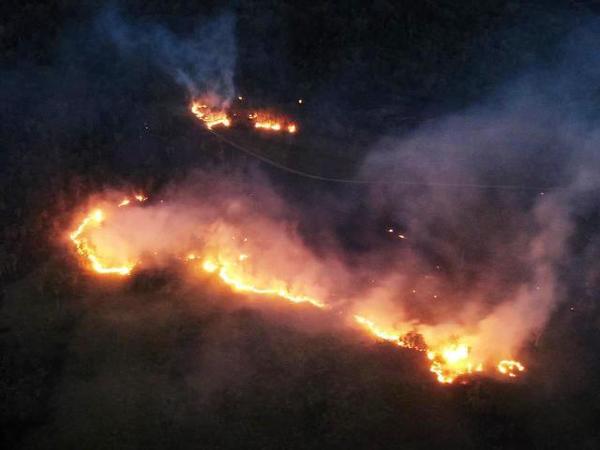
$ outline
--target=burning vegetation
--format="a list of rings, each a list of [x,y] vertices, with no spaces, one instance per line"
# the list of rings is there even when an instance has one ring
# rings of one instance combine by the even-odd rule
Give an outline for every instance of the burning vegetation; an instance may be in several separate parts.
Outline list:
[[[225,102],[220,101],[216,101],[214,96],[205,96],[192,101],[190,105],[190,110],[210,131],[215,127],[229,127],[233,125],[241,125],[259,131],[279,133],[295,134],[298,130],[298,124],[283,115],[269,111],[260,109],[254,109],[244,106],[245,99],[241,96],[238,97],[238,101],[235,106],[231,108],[224,106]]]
[[[458,380],[465,380],[475,374],[496,374],[502,377],[513,378],[525,371],[524,365],[518,361],[504,358],[511,355],[489,353],[482,357],[473,351],[481,343],[478,336],[465,331],[463,335],[449,334],[433,326],[420,328],[418,324],[410,323],[398,327],[388,328],[362,314],[349,314],[347,308],[340,301],[329,302],[330,293],[309,285],[313,282],[297,282],[284,270],[276,274],[269,256],[264,256],[271,251],[277,252],[279,248],[266,249],[258,238],[258,245],[252,245],[253,237],[250,230],[243,232],[218,221],[205,227],[194,223],[188,229],[202,229],[203,242],[200,248],[187,248],[180,246],[174,251],[168,244],[162,251],[176,253],[167,256],[176,258],[188,265],[193,274],[203,273],[214,277],[225,287],[242,295],[305,305],[346,317],[347,322],[352,329],[356,326],[374,338],[404,348],[423,353],[429,361],[430,370],[441,384],[450,384]],[[85,266],[98,275],[131,276],[136,268],[144,265],[144,255],[150,252],[145,247],[132,258],[132,253],[119,248],[118,242],[126,242],[133,237],[121,234],[133,232],[133,221],[126,224],[111,224],[111,219],[116,222],[123,209],[144,211],[147,198],[143,193],[122,198],[118,203],[95,207],[78,223],[69,235],[71,243]],[[297,257],[301,256],[296,243],[283,240],[285,250]],[[359,302],[354,309],[370,310]],[[322,292],[322,298],[311,293]],[[151,234],[151,239],[160,239],[155,235]],[[181,231],[174,231],[178,237]],[[158,216],[165,216],[161,211]],[[376,316],[377,311],[370,311]],[[397,331],[403,328],[407,331]]]
[[[193,101],[190,107],[191,112],[200,120],[203,122],[208,129],[212,129],[213,127],[220,126],[228,127],[231,125],[231,121],[227,114],[227,112],[221,109],[211,107],[207,104],[202,102],[200,99],[196,101]]]

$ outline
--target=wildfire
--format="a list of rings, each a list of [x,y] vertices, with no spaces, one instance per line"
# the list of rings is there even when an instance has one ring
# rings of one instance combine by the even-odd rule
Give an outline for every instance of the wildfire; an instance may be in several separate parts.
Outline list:
[[[229,127],[231,123],[230,119],[225,111],[211,107],[207,104],[202,102],[200,99],[196,101],[193,101],[190,107],[191,112],[199,119],[204,122],[208,129],[212,129],[213,127],[221,125],[222,126]]]
[[[396,332],[384,330],[384,329],[365,317],[360,315],[354,315],[353,317],[356,322],[364,328],[372,335],[382,340],[393,343],[399,346],[420,351],[425,351],[427,347],[420,336],[415,333],[400,334]]]
[[[286,288],[281,285],[284,283],[272,283],[281,286],[268,288],[255,286],[250,279],[237,271],[233,270],[232,265],[227,263],[216,263],[208,258],[202,263],[202,267],[205,272],[217,274],[221,280],[235,291],[280,298],[293,303],[307,303],[321,309],[327,308],[325,304],[319,300],[305,295],[297,295],[292,293]],[[238,259],[244,260],[243,255]]]
[[[124,276],[130,275],[135,263],[129,263],[113,266],[104,261],[84,233],[91,227],[96,227],[101,226],[105,219],[105,212],[98,208],[91,211],[79,224],[76,229],[69,234],[69,238],[73,243],[76,249],[77,253],[87,260],[91,268],[96,272],[100,274],[112,274]],[[127,206],[131,203],[131,199],[127,197],[117,204],[117,207]],[[148,199],[144,195],[138,194],[133,197],[137,202],[142,202]]]
[[[320,299],[302,294],[297,286],[291,287],[284,281],[275,277],[253,276],[251,271],[253,258],[250,254],[226,248],[219,248],[217,254],[213,248],[210,253],[193,251],[183,254],[180,259],[200,265],[200,269],[208,274],[212,274],[226,286],[236,292],[273,299],[277,299],[296,304],[307,304],[322,310],[333,308]],[[492,361],[480,361],[473,357],[471,349],[477,342],[473,337],[464,336],[444,341],[425,342],[424,335],[416,331],[402,332],[382,326],[362,315],[355,314],[350,317],[372,337],[409,349],[424,352],[430,362],[430,370],[435,376],[437,381],[443,384],[450,384],[459,378],[484,371],[484,362],[486,366]],[[90,233],[91,229],[104,226],[108,214],[101,208],[94,208],[89,213],[68,236],[78,253],[89,267],[98,274],[110,274],[124,276],[130,275],[139,261],[115,264],[102,254],[93,243]],[[513,378],[526,370],[520,361],[504,359],[496,364],[499,374]],[[131,197],[125,197],[115,205],[118,209],[136,202],[144,202],[148,198],[142,194],[137,194]],[[114,208],[108,211],[114,213],[118,210]]]
[[[370,333],[383,340],[394,343],[398,345],[402,346],[401,337],[400,335],[395,333],[386,331],[378,327],[373,321],[369,320],[362,316],[358,315],[354,315],[355,321],[366,328]]]
[[[503,375],[511,377],[517,377],[518,373],[522,372],[526,369],[520,362],[513,360],[503,360],[498,363],[497,368],[499,372]]]
[[[125,197],[117,206],[119,207],[123,207],[128,205],[131,203],[131,199],[129,197]],[[148,199],[145,195],[141,194],[137,194],[133,197],[135,201],[141,202],[145,201]]]
[[[207,96],[207,97],[194,100],[190,106],[190,111],[200,120],[204,122],[208,129],[218,126],[222,126],[229,127],[232,123],[231,115],[224,109],[212,106],[210,105],[223,103],[213,96]],[[262,131],[295,133],[298,131],[298,125],[294,122],[280,115],[277,115],[263,111],[254,111],[240,114],[239,117],[246,117],[254,129]],[[243,97],[239,96],[238,100],[242,101]],[[237,118],[238,114],[234,112],[233,115]]]
[[[295,123],[291,122],[284,118],[280,117],[274,117],[266,113],[256,112],[249,115],[249,119],[253,122],[256,129],[262,130],[279,132],[280,131],[286,131],[291,134],[296,133],[297,129],[297,125]]]
[[[441,383],[452,383],[457,377],[483,371],[483,363],[474,363],[470,357],[470,348],[465,344],[452,343],[442,347],[439,351],[427,351],[427,357],[431,362],[430,371],[436,375],[436,379]]]
[[[69,236],[71,240],[74,244],[78,253],[88,260],[93,270],[101,274],[108,274],[129,275],[134,265],[130,264],[119,266],[109,266],[104,263],[97,254],[94,247],[89,243],[88,239],[82,236],[89,226],[99,226],[104,220],[104,213],[101,209],[96,209],[86,216],[76,229]]]
[[[455,341],[435,348],[428,347],[423,340],[414,340],[415,333],[402,334],[384,329],[365,317],[358,315],[354,315],[354,320],[375,337],[402,347],[427,352],[427,357],[431,362],[430,371],[435,374],[437,381],[444,384],[452,384],[457,378],[475,373],[480,373],[484,371],[484,364],[480,361],[473,361],[470,348],[467,344]],[[501,360],[497,367],[501,374],[512,377],[525,370],[524,366],[520,362],[513,360]]]

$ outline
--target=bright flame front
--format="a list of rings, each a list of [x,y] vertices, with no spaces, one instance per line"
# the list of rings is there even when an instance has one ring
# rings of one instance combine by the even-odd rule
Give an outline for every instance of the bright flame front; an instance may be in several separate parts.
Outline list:
[[[515,377],[521,372],[525,371],[525,367],[518,361],[514,360],[503,360],[498,363],[497,368],[499,372],[503,375],[510,377]]]
[[[294,294],[287,289],[282,282],[273,281],[273,285],[278,287],[258,287],[250,277],[234,267],[231,263],[224,262],[216,263],[208,258],[202,263],[202,267],[205,272],[212,273],[217,273],[221,280],[235,291],[245,293],[254,294],[262,296],[275,297],[294,303],[307,303],[321,309],[326,308],[325,304],[319,300],[309,296]],[[242,261],[246,259],[243,254],[238,258]]]
[[[91,227],[96,227],[101,225],[104,219],[104,214],[102,210],[96,209],[87,215],[75,230],[69,236],[79,254],[87,260],[94,271],[101,274],[106,274],[129,275],[135,264],[129,264],[114,266],[110,265],[101,258],[94,247],[85,236],[85,232]]]
[[[224,105],[222,101],[213,95],[193,100],[189,107],[191,112],[200,120],[203,122],[208,129],[212,129],[218,126],[228,127],[232,125],[232,117],[236,118],[238,122],[245,117],[252,127],[258,131],[279,132],[285,132],[291,134],[295,134],[298,130],[298,125],[282,115],[264,111],[252,111],[244,110],[238,114],[235,112],[230,113],[226,107],[213,105]],[[243,99],[239,97],[240,101]]]
[[[477,372],[483,372],[483,364],[480,362],[474,362],[471,357],[470,353],[470,349],[465,343],[452,343],[441,347],[439,350],[431,350],[427,352],[427,357],[431,362],[430,371],[436,375],[436,379],[441,383],[451,383],[459,377]]]
[[[319,309],[328,309],[343,315],[347,313],[342,310],[338,311],[324,301],[316,297],[305,295],[307,285],[295,285],[290,287],[286,281],[274,275],[256,269],[261,267],[253,265],[255,254],[243,252],[237,247],[227,244],[230,240],[219,240],[215,238],[215,242],[209,242],[210,253],[186,252],[179,258],[192,263],[199,262],[201,271],[214,276],[233,291],[254,296],[276,299],[296,304],[306,304]],[[430,362],[430,370],[435,376],[437,381],[444,384],[450,384],[459,378],[484,371],[484,365],[495,365],[499,374],[513,378],[525,371],[525,367],[518,361],[510,359],[502,359],[497,362],[476,360],[472,352],[472,347],[477,346],[477,339],[470,335],[467,341],[466,336],[437,340],[438,336],[433,335],[436,340],[433,344],[425,342],[424,336],[419,329],[413,330],[406,328],[402,332],[384,327],[363,315],[353,314],[350,318],[371,336],[398,346],[424,352]],[[93,229],[103,226],[109,216],[102,208],[93,208],[69,235],[76,251],[88,267],[99,274],[129,275],[139,262],[134,260],[117,263],[94,245],[91,238]],[[119,210],[135,202],[140,203],[146,201],[147,197],[141,193],[130,197],[126,197],[108,209],[111,215],[117,214]],[[209,241],[212,237],[212,233],[207,233]],[[244,237],[243,242],[249,240]]]
[[[190,109],[193,114],[199,119],[204,122],[207,128],[210,129],[217,126],[229,127],[232,124],[230,119],[225,110],[217,108],[213,108],[200,100],[197,100],[192,102]]]
[[[430,371],[436,376],[436,380],[443,384],[451,384],[458,378],[485,371],[483,361],[477,361],[473,359],[469,345],[456,339],[442,345],[428,345],[422,340],[409,339],[416,333],[407,333],[403,334],[397,331],[387,330],[361,315],[354,315],[354,320],[365,329],[368,333],[377,338],[399,346],[425,352],[430,363]],[[513,377],[524,370],[523,365],[517,361],[502,360],[498,365],[500,373]]]

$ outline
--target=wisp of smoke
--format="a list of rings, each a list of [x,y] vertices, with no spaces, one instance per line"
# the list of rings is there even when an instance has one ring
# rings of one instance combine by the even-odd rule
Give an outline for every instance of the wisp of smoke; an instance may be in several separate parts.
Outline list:
[[[100,33],[110,39],[117,47],[123,56],[142,55],[174,79],[180,85],[186,89],[189,97],[194,98],[201,94],[211,93],[221,104],[212,106],[224,106],[234,97],[234,73],[236,61],[235,22],[233,15],[227,13],[208,21],[203,22],[190,36],[183,37],[162,25],[145,22],[136,22],[127,19],[114,9],[109,9],[99,16],[95,25]]]

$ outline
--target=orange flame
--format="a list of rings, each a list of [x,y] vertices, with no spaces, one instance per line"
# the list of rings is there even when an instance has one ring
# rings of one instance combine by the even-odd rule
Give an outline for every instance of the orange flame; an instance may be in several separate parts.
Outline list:
[[[443,384],[451,384],[459,378],[483,371],[488,362],[474,359],[471,350],[471,345],[477,343],[464,337],[435,343],[426,343],[423,336],[416,332],[403,333],[392,329],[388,329],[361,315],[352,315],[355,322],[371,336],[404,348],[425,352],[430,363],[430,370],[435,376],[437,381]],[[328,309],[332,307],[321,300],[290,289],[285,281],[252,276],[246,268],[247,261],[252,259],[246,252],[228,256],[219,253],[211,256],[190,252],[181,258],[188,261],[201,261],[200,266],[204,272],[215,275],[221,282],[235,292],[282,300],[296,304],[307,304],[320,309]],[[113,266],[103,259],[86,234],[90,228],[102,226],[106,218],[105,212],[97,207],[89,213],[68,236],[74,245],[77,252],[97,274],[114,274],[124,276],[130,275],[137,263],[135,261]],[[516,377],[526,369],[519,361],[505,359],[498,362],[496,366],[499,373],[508,377]],[[148,199],[142,194],[136,194],[133,198],[125,197],[116,207],[125,207],[133,201],[142,202]]]
[[[216,126],[223,126],[228,127],[232,124],[232,120],[226,110],[220,107],[214,106],[224,103],[213,95],[207,95],[202,98],[193,100],[190,106],[190,111],[200,120],[204,122],[209,130]],[[297,132],[298,128],[297,124],[291,121],[286,118],[262,111],[246,113],[248,120],[252,123],[255,129],[260,130],[276,132],[280,132],[284,131],[288,133],[293,134]],[[244,97],[238,96],[238,100],[242,101]],[[232,115],[237,116],[237,112]]]
[[[207,258],[202,264],[203,270],[209,273],[217,273],[221,280],[235,291],[248,293],[272,297],[278,297],[293,303],[307,303],[318,308],[322,309],[326,308],[326,304],[312,297],[301,295],[297,295],[292,293],[280,283],[274,282],[273,284],[281,286],[269,288],[255,286],[249,278],[240,273],[235,273],[231,264],[221,262],[219,264]],[[242,257],[247,255],[242,254],[239,259],[244,260]]]
[[[76,229],[69,234],[69,237],[75,246],[77,253],[86,259],[94,271],[100,274],[114,274],[124,276],[129,275],[135,265],[133,262],[118,266],[112,266],[103,261],[93,246],[85,236],[85,231],[90,227],[95,226],[99,226],[104,222],[105,214],[102,209],[97,208],[90,212],[79,224]],[[123,207],[131,204],[131,199],[127,197],[117,204],[117,207]],[[144,202],[148,198],[142,194],[135,194],[134,199],[139,202]]]
[[[414,343],[407,339],[407,335],[403,335],[397,332],[385,330],[370,320],[360,315],[354,315],[354,320],[373,336],[384,341],[390,342],[402,347],[427,352],[427,357],[431,362],[430,371],[435,374],[437,381],[443,384],[450,384],[460,377],[484,371],[484,366],[482,362],[473,361],[470,348],[467,344],[456,341],[432,348],[425,344],[424,347],[418,343]],[[526,370],[520,362],[512,360],[501,360],[498,365],[498,369],[501,373],[514,378],[518,373]]]
[[[190,108],[191,112],[199,119],[204,122],[208,129],[212,129],[213,127],[221,125],[222,126],[229,127],[231,123],[230,119],[225,111],[209,107],[208,105],[199,100],[192,101]]]
[[[401,335],[393,332],[386,331],[379,327],[372,321],[362,316],[358,315],[354,315],[355,321],[361,325],[366,329],[373,335],[385,341],[391,342],[395,344],[404,347],[408,347],[402,340]]]
[[[465,343],[452,343],[444,346],[438,351],[427,351],[427,357],[431,362],[430,371],[436,375],[436,379],[441,383],[451,383],[457,378],[461,376],[483,371],[483,365],[481,362],[475,363],[470,359],[470,349]]]
[[[115,274],[124,276],[130,274],[134,264],[128,264],[121,266],[109,266],[104,263],[97,254],[93,246],[89,243],[88,239],[82,236],[89,226],[99,226],[104,220],[104,214],[102,210],[96,209],[86,216],[76,229],[68,236],[74,244],[78,253],[89,261],[91,268],[98,273],[103,274]]]
[[[503,375],[510,377],[515,377],[521,372],[525,371],[525,367],[519,362],[514,360],[501,360],[497,366],[498,371]]]
[[[293,123],[282,117],[273,117],[273,116],[263,112],[256,112],[248,115],[249,119],[254,122],[254,127],[259,130],[274,131],[278,132],[284,130],[291,134],[296,133],[297,129],[297,125]]]

